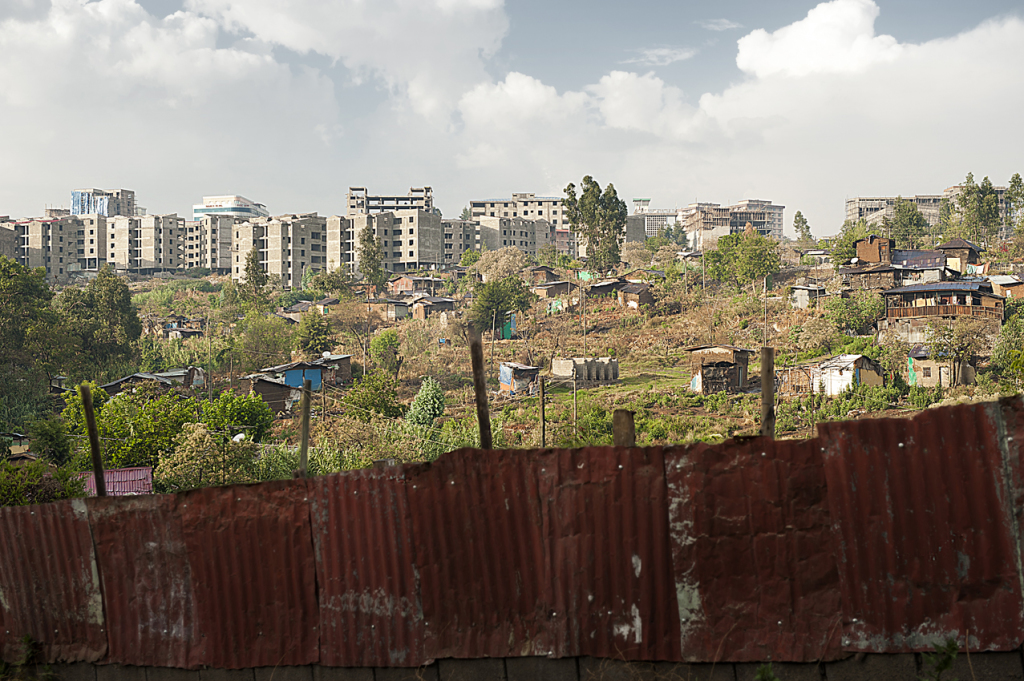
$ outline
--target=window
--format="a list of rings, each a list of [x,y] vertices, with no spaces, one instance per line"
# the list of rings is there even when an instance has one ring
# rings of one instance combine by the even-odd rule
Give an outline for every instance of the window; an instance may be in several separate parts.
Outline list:
[[[236,255],[236,262],[237,262],[241,261],[239,259],[239,255]],[[236,270],[237,272],[237,267]]]
[[[305,238],[301,238],[300,241],[300,245],[304,245],[305,243]]]
[[[301,250],[300,251],[300,257],[305,257],[305,250],[303,249]]]
[[[931,368],[929,367],[924,367],[923,370],[923,377],[928,378],[932,377],[931,376]]]
[[[414,252],[413,251],[409,251],[408,253],[409,257],[413,257],[414,256]]]

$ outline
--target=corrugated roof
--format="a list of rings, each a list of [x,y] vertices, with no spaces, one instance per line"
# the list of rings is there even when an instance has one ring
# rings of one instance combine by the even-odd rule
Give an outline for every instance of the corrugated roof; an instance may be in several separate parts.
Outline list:
[[[983,250],[978,246],[964,239],[957,237],[936,247],[936,249],[961,249],[966,248],[973,249],[979,253]]]
[[[149,494],[153,494],[153,469],[149,467],[133,467],[118,469],[107,469],[103,471],[107,495],[112,496],[123,496]],[[95,476],[93,472],[80,473],[81,478],[85,481],[85,487],[88,496],[96,496]]]
[[[903,293],[952,291],[991,292],[991,286],[989,283],[981,281],[952,281],[950,282],[940,282],[920,284],[915,284],[891,289],[884,291],[884,295]]]

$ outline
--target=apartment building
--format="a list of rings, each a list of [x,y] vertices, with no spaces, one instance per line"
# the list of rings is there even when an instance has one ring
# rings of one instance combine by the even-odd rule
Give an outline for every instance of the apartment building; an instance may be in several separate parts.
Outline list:
[[[19,250],[20,241],[16,223],[10,220],[8,216],[0,216],[0,256],[6,257],[17,260],[19,254]]]
[[[480,244],[490,250],[496,250],[510,246],[518,248],[528,255],[535,256],[539,248],[556,242],[553,227],[548,220],[542,218],[534,219],[529,219],[518,217],[493,217],[485,216],[474,219],[480,226]]]
[[[651,198],[634,198],[632,202],[634,207],[633,213],[630,217],[633,221],[642,223],[646,237],[651,238],[656,237],[668,227],[684,223],[686,211],[678,209],[658,209],[650,207]]]
[[[770,201],[755,199],[745,199],[729,207],[730,213],[730,223],[734,231],[742,231],[749,223],[760,235],[780,241],[783,239],[784,219],[784,206],[774,204]]]
[[[277,283],[286,288],[301,286],[302,279],[307,270],[318,272],[327,268],[329,257],[327,252],[328,234],[328,219],[314,212],[303,214],[289,214],[261,218],[235,223],[232,228],[231,277],[238,282],[245,279],[245,264],[250,250],[254,248],[258,250],[262,267],[267,272],[272,283]]]
[[[221,195],[219,196],[204,196],[202,203],[193,205],[193,214],[192,221],[199,222],[204,216],[225,216],[244,220],[270,216],[264,204],[254,202],[240,195]]]
[[[565,211],[561,204],[561,197],[537,196],[533,193],[513,193],[510,198],[471,200],[470,205],[471,219],[475,220],[486,217],[493,218],[523,218],[533,220],[543,219],[557,228],[567,228],[569,223],[565,216]]]
[[[359,273],[359,236],[367,226],[371,227],[382,245],[383,254],[382,265],[391,272],[403,272],[423,268],[435,269],[448,262],[441,216],[435,210],[413,209],[365,213],[346,216],[334,216],[328,220],[327,261],[329,267],[346,266],[354,274]]]
[[[117,216],[107,222],[107,262],[116,268],[144,275],[183,268],[186,261],[183,255],[185,221],[174,213],[160,215],[128,216]]]
[[[99,214],[105,217],[124,216],[135,216],[143,212],[137,205],[134,191],[125,189],[105,190],[91,188],[91,189],[72,190],[72,204],[70,210],[71,215]]]
[[[206,215],[197,221],[184,221],[182,228],[182,260],[186,269],[197,267],[207,268],[218,274],[230,274],[232,270],[232,236],[234,224],[245,221],[228,215]]]
[[[366,187],[349,187],[347,198],[347,209],[346,216],[364,215],[405,210],[422,210],[429,213],[435,212],[433,201],[432,188],[428,186],[419,188],[410,188],[407,195],[369,195]]]
[[[846,219],[855,222],[864,219],[868,224],[873,226],[880,225],[884,218],[893,219],[895,215],[895,206],[900,197],[891,196],[887,197],[854,197],[845,201]],[[914,204],[930,226],[937,226],[940,221],[940,208],[944,195],[916,195],[902,198]],[[945,190],[949,193],[953,188]]]
[[[480,250],[481,238],[481,227],[478,222],[471,220],[442,220],[444,263],[449,264],[458,264],[461,259],[463,253],[469,250]]]
[[[86,270],[97,271],[104,261],[105,217],[96,215],[55,218],[38,218],[5,224],[2,228],[5,240],[10,241],[12,231],[14,236],[13,257],[25,266],[33,268],[45,268],[47,278],[51,283],[66,284],[72,274]]]
[[[689,204],[685,210],[685,218],[682,223],[687,234],[688,246],[698,251],[715,248],[719,238],[730,234],[743,232],[748,224],[760,235],[778,240],[783,239],[784,211],[785,207],[768,201],[757,199],[746,199],[730,206],[704,202]]]

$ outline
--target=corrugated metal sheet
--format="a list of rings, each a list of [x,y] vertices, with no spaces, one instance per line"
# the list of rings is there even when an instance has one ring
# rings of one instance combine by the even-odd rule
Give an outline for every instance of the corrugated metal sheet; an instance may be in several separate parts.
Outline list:
[[[153,493],[152,467],[133,467],[135,468],[113,469],[104,470],[104,477],[106,485],[107,496],[127,496]],[[87,496],[96,496],[95,476],[93,472],[79,474],[85,482]]]
[[[88,503],[89,514],[103,588],[105,609],[108,621],[109,658],[117,663],[142,666],[188,667],[191,648],[196,636],[193,618],[194,605],[188,557],[178,507],[178,497],[171,495],[146,496],[121,498],[108,497],[90,499]]]
[[[413,537],[403,469],[394,467],[313,478],[309,481],[313,539],[316,558],[320,616],[320,664],[328,666],[415,666],[423,663],[423,612],[419,594],[419,578],[412,547]]]
[[[27,636],[39,646],[44,662],[97,661],[105,655],[107,647],[102,596],[95,562],[84,500],[79,499],[64,503],[0,508],[0,608],[3,612],[2,653],[5,661],[16,661],[22,639]]]
[[[222,668],[303,665],[315,663],[319,657],[319,620],[314,559],[306,481],[296,480],[241,486],[202,489],[181,495],[178,501],[192,584],[196,635],[189,652],[189,666],[205,665]]]
[[[832,548],[826,486],[819,454],[811,443],[754,438],[715,446],[699,445],[665,452],[674,574],[674,599],[680,624],[682,653],[685,660],[707,662],[781,661],[804,662],[834,658],[839,651],[840,599]]]
[[[1020,487],[1012,472],[1021,468],[1016,449],[1008,449],[1001,405],[989,403],[925,411],[911,420],[882,419],[822,425],[820,433],[837,545],[837,559],[844,612],[843,649],[879,652],[920,651],[951,636],[961,639],[969,631],[973,650],[1012,650],[1024,639],[1020,531],[1018,525]]]

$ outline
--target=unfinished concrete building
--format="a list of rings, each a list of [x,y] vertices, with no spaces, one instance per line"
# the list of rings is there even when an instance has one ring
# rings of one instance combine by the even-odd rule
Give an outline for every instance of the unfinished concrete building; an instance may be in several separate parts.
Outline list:
[[[288,214],[265,218],[260,218],[235,224],[232,245],[232,278],[237,281],[244,281],[246,260],[251,249],[255,248],[259,251],[260,263],[272,281],[286,288],[301,286],[302,279],[307,270],[318,272],[326,269],[329,258],[326,253],[327,235],[327,219],[314,212],[305,214]]]
[[[402,210],[421,210],[431,213],[435,212],[431,187],[427,186],[419,188],[410,188],[407,195],[370,195],[366,187],[349,187],[347,198],[347,216],[365,215]]]
[[[354,274],[359,274],[359,237],[367,227],[371,228],[382,246],[384,267],[391,272],[402,272],[423,268],[438,269],[443,263],[452,262],[444,257],[447,251],[443,249],[444,235],[441,216],[437,212],[420,209],[411,209],[343,216],[333,216],[327,220],[326,263],[327,268],[346,267]]]

